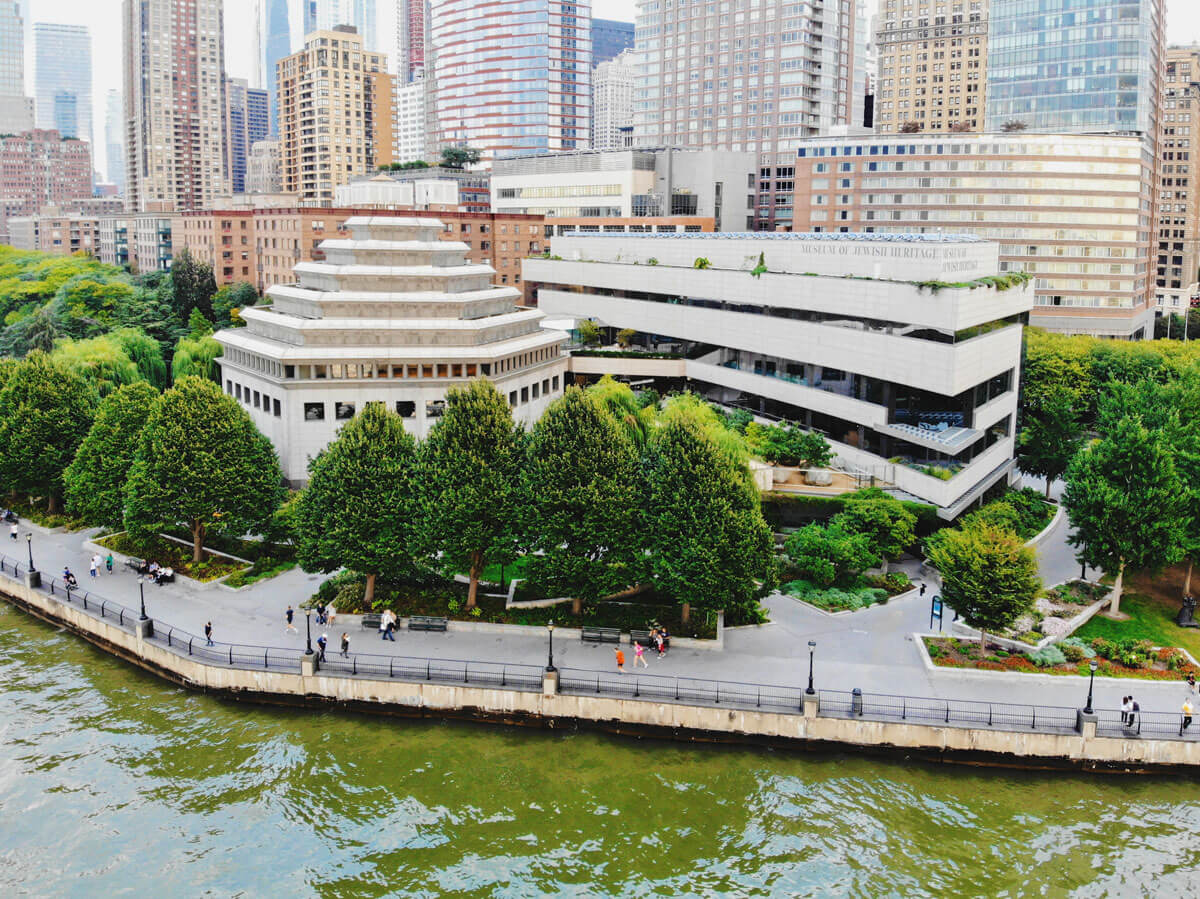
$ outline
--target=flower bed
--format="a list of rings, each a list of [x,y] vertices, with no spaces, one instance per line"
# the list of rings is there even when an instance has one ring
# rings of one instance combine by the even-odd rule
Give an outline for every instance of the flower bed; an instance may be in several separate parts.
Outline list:
[[[1011,653],[993,644],[982,651],[978,641],[948,637],[924,637],[924,644],[932,662],[937,666],[962,669],[1088,676],[1092,659],[1098,663],[1097,676],[1157,680],[1181,680],[1189,674],[1200,676],[1200,672],[1180,650],[1172,648],[1156,648],[1145,641],[1114,642],[1101,639],[1086,641],[1075,638],[1029,653]]]
[[[123,532],[94,540],[97,544],[122,554],[157,562],[162,566],[172,568],[177,574],[203,582],[212,581],[240,571],[247,567],[244,563],[223,555],[204,551],[200,562],[193,562],[190,548],[159,537],[142,540]]]
[[[863,576],[851,587],[820,587],[803,580],[792,580],[781,587],[781,592],[794,598],[828,612],[851,611],[867,608],[873,605],[885,603],[892,597],[908,591],[913,586],[906,574],[895,572],[885,576]]]

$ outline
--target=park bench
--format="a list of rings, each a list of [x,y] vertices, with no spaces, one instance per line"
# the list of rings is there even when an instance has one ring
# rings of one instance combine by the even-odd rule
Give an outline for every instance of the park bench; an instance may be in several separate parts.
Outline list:
[[[144,560],[133,557],[125,558],[124,565],[127,567],[138,573],[145,573],[148,568],[148,563]]]
[[[647,648],[655,648],[655,644],[651,638],[649,630],[631,630],[631,644],[640,644]],[[667,637],[664,641],[664,648],[669,648],[671,638]]]
[[[380,626],[382,619],[381,613],[368,613],[363,615],[361,624],[364,629],[373,629],[378,630]]]
[[[620,642],[620,630],[616,628],[589,626],[584,625],[581,629],[581,642],[612,643],[616,644]]]
[[[416,616],[410,616],[408,626],[408,630],[425,631],[439,631],[443,632],[447,631],[448,625],[448,619],[444,617]]]

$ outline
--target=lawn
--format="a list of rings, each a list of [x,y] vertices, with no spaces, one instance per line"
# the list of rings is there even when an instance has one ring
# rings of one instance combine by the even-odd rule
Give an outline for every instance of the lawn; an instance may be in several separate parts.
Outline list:
[[[280,560],[264,556],[255,561],[251,567],[240,570],[229,576],[223,583],[232,588],[240,588],[275,576],[296,567],[297,563],[293,560]]]
[[[1114,641],[1144,639],[1158,646],[1183,648],[1200,661],[1200,629],[1179,628],[1173,621],[1180,608],[1179,588],[1168,574],[1156,579],[1136,577],[1132,581],[1137,592],[1125,592],[1121,599],[1120,611],[1131,616],[1129,621],[1118,621],[1099,616],[1094,617],[1077,632],[1076,636],[1089,640],[1099,637]]]

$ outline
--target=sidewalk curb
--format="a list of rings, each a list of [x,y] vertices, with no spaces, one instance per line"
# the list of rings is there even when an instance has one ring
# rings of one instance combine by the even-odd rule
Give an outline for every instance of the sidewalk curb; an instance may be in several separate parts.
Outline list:
[[[1065,508],[1060,504],[1054,504],[1046,503],[1049,505],[1054,505],[1056,509],[1055,514],[1045,528],[1033,537],[1026,541],[1025,545],[1031,547],[1036,547],[1055,529],[1065,514]]]

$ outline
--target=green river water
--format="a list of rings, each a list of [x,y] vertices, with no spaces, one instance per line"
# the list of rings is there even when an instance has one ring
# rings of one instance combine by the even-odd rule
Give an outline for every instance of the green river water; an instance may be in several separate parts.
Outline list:
[[[0,888],[38,896],[358,895],[453,896],[1200,896],[1200,780],[1034,774],[915,764],[857,756],[816,755],[640,741],[583,733],[551,733],[266,708],[221,701],[176,689],[0,603]]]

